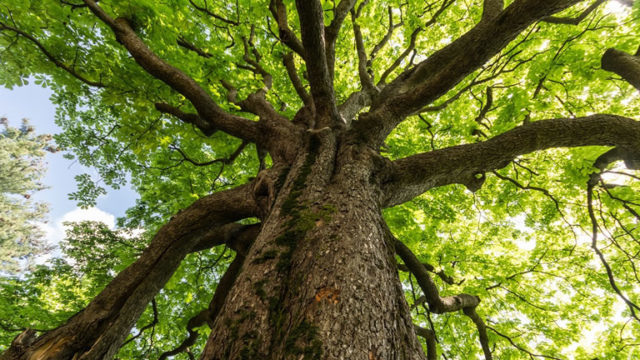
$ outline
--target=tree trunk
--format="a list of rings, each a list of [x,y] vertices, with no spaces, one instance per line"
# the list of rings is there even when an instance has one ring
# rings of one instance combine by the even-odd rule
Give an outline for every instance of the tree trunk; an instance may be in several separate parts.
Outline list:
[[[300,155],[292,167],[280,176],[284,180],[271,212],[263,223],[262,230],[248,254],[242,270],[215,323],[201,359],[425,359],[424,353],[416,337],[398,276],[392,243],[381,213],[379,187],[375,176],[377,155],[369,148],[352,144],[337,147],[329,132],[313,135],[309,142],[307,152]]]

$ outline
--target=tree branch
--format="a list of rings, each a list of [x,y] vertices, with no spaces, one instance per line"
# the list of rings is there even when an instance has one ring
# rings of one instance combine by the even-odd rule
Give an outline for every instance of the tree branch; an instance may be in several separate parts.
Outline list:
[[[502,12],[488,21],[483,21],[455,41],[433,54],[416,66],[405,71],[383,89],[377,101],[373,104],[369,113],[361,115],[359,120],[352,130],[373,146],[379,146],[393,129],[409,115],[437,99],[448,91],[505,47],[511,41],[526,28],[540,19],[567,8],[581,0],[550,0],[543,3],[537,0],[516,0]]]
[[[307,106],[311,105],[312,101],[311,97],[307,92],[303,85],[301,80],[298,75],[295,65],[293,55],[292,53],[288,53],[283,56],[283,63],[287,71],[288,75],[295,90],[298,95],[305,105]]]
[[[490,326],[487,326],[488,330],[489,329],[498,335],[504,338],[509,341],[510,344],[517,349],[527,354],[532,358],[535,357],[539,357],[551,359],[556,360],[560,360],[562,359],[556,357],[540,354],[536,354],[531,352],[525,348],[515,343],[511,337],[504,334],[503,334],[494,328]]]
[[[544,22],[556,24],[560,24],[577,25],[602,4],[607,0],[597,0],[579,15],[573,18],[567,17],[556,17],[552,16],[541,19]]]
[[[207,309],[203,310],[189,320],[187,324],[187,329],[189,336],[176,348],[161,354],[158,360],[163,360],[168,357],[176,355],[184,351],[195,343],[199,335],[194,329],[208,323],[211,328],[230,291],[240,271],[248,250],[257,236],[260,230],[260,224],[249,225],[229,224],[222,230],[210,235],[207,241],[196,245],[196,249],[204,249],[217,244],[225,243],[236,252],[236,256],[219,281],[212,299]]]
[[[206,58],[212,58],[210,57],[214,56],[189,42],[183,37],[179,37],[177,41],[177,44],[182,47],[186,49],[194,52],[200,56]]]
[[[326,27],[324,31],[325,35],[325,47],[327,65],[330,78],[334,79],[335,55],[335,45],[342,25],[346,17],[356,4],[357,0],[341,0],[335,8],[333,12],[334,17],[330,25]]]
[[[417,258],[406,245],[394,238],[395,251],[404,262],[408,269],[416,278],[426,297],[426,301],[429,305],[429,310],[434,313],[438,314],[457,311],[469,307],[475,308],[480,302],[479,297],[467,294],[462,294],[444,297],[440,297],[436,285],[431,278],[423,264]]]
[[[111,28],[117,39],[129,52],[140,66],[151,75],[162,81],[184,96],[193,104],[201,118],[210,123],[214,127],[234,136],[257,143],[264,143],[256,123],[247,119],[227,113],[217,105],[206,91],[190,77],[180,70],[167,63],[150,50],[142,40],[138,37],[125,18],[112,19],[94,0],[84,0],[91,11],[106,24]]]
[[[89,358],[110,358],[117,352],[136,320],[142,313],[149,302],[169,279],[187,254],[202,245],[203,239],[212,234],[212,229],[237,220],[256,215],[259,211],[254,200],[253,184],[250,183],[239,187],[213,194],[198,200],[177,214],[157,232],[150,244],[136,261],[118,274],[91,302],[86,308],[71,318],[63,325],[40,336],[24,353],[27,358],[36,352],[47,349],[47,355],[58,358],[84,357]],[[57,344],[53,351],[52,344]],[[84,336],[78,337],[79,332]]]
[[[232,25],[239,25],[239,21],[230,20],[219,15],[209,10],[206,6],[207,5],[203,6],[205,7],[199,6],[192,1],[194,0],[189,0],[189,3],[196,9],[210,16],[227,24]],[[236,9],[237,12],[240,9]],[[236,5],[237,7],[237,3],[236,1]],[[206,5],[206,0],[205,3]]]
[[[212,124],[206,121],[196,114],[190,113],[186,113],[177,108],[170,105],[166,103],[155,103],[155,109],[163,113],[170,114],[184,122],[192,124],[202,131],[206,136],[210,136],[217,131],[212,125]]]
[[[361,31],[359,26],[356,21],[356,13],[353,9],[351,12],[352,16],[353,29],[354,33],[354,37],[358,58],[358,72],[361,84],[363,89],[368,95],[372,97],[376,95],[379,91],[374,84],[372,76],[369,73],[367,67],[367,57]]]
[[[280,41],[304,59],[305,58],[304,49],[302,44],[288,24],[286,7],[282,0],[271,0],[269,6],[270,11],[275,19],[278,26]]]
[[[621,148],[637,150],[640,146],[640,123],[628,118],[614,115],[598,114],[585,117],[572,119],[557,119],[537,121],[513,129],[484,142],[462,145],[415,155],[392,162],[391,172],[383,185],[385,196],[383,200],[384,206],[392,206],[405,202],[434,187],[456,183],[465,185],[472,190],[477,190],[484,182],[484,172],[502,168],[519,155],[555,147],[572,147],[596,145],[609,146],[620,146]]]
[[[612,48],[606,51],[602,57],[601,62],[602,69],[616,73],[632,85],[637,89],[640,90],[640,56],[634,56]]]
[[[587,183],[587,204],[588,214],[591,221],[592,229],[592,240],[591,247],[599,258],[605,269],[609,283],[611,287],[621,300],[622,299],[628,307],[632,318],[639,322],[640,320],[636,312],[640,311],[640,307],[629,299],[620,289],[617,285],[612,269],[605,257],[603,253],[599,248],[597,243],[598,239],[599,226],[593,210],[593,189],[600,179],[600,173],[611,163],[615,161],[624,159],[627,164],[633,161],[637,161],[640,157],[640,149],[634,149],[637,151],[629,152],[617,147],[608,151],[597,158],[594,165],[599,171],[592,173]]]
[[[426,343],[427,349],[427,360],[437,360],[437,352],[435,332],[433,330],[424,328],[416,325],[414,325],[414,329],[417,335],[424,338]]]
[[[329,71],[325,48],[325,38],[323,16],[323,10],[319,0],[296,0],[296,5],[300,20],[302,37],[302,42],[304,47],[305,57],[311,92],[314,103],[316,118],[316,128],[330,127],[335,125],[339,125],[339,115],[336,106],[332,77]]]
[[[486,325],[482,319],[477,313],[475,307],[468,307],[463,309],[464,314],[470,318],[474,323],[478,331],[479,339],[486,360],[490,360],[494,358],[489,347],[489,342],[486,329],[487,329]]]

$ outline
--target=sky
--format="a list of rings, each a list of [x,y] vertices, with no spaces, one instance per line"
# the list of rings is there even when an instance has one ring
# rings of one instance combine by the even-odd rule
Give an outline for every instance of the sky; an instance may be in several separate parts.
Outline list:
[[[97,177],[97,172],[81,165],[76,161],[63,158],[63,152],[52,153],[46,153],[47,172],[41,181],[49,188],[34,194],[32,198],[39,201],[48,203],[50,211],[48,221],[40,226],[47,232],[47,239],[50,244],[56,244],[64,235],[64,230],[62,222],[70,221],[94,220],[103,222],[113,229],[115,225],[115,219],[124,215],[125,210],[134,204],[137,194],[129,187],[125,186],[118,190],[106,188],[107,194],[99,197],[95,208],[80,209],[74,201],[68,199],[68,194],[77,190],[74,177],[85,172]],[[15,127],[20,126],[22,119],[27,118],[38,134],[55,134],[62,131],[54,122],[55,108],[49,100],[52,91],[33,84],[21,87],[17,87],[12,90],[0,88],[0,117],[6,117],[10,125]]]

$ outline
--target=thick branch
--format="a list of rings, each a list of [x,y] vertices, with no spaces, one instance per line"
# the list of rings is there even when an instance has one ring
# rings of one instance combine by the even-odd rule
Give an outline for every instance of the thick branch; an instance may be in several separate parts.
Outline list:
[[[330,25],[325,28],[325,46],[326,58],[329,75],[332,80],[334,78],[335,56],[335,45],[342,25],[346,17],[356,4],[357,0],[341,0],[334,10],[333,13],[334,17]]]
[[[335,102],[335,98],[333,90],[333,82],[328,68],[325,50],[325,39],[323,17],[323,10],[319,0],[296,0],[296,5],[300,19],[302,38],[305,54],[304,58],[307,66],[312,97],[314,102],[316,113],[316,127],[320,128],[330,126],[337,125],[339,118]]]
[[[483,6],[482,21],[489,21],[497,16],[503,11],[504,7],[504,0],[484,0]]]
[[[117,275],[105,289],[93,299],[87,307],[73,317],[65,324],[40,336],[24,353],[25,358],[45,353],[47,359],[84,359],[111,358],[118,350],[136,321],[147,305],[168,280],[187,254],[202,245],[203,240],[210,236],[213,228],[247,217],[255,216],[258,212],[253,193],[253,184],[248,184],[237,188],[213,194],[198,200],[175,216],[157,232],[150,244],[138,260]]]
[[[615,49],[608,49],[603,56],[601,60],[602,69],[613,72],[617,74],[627,81],[637,89],[640,90],[640,57],[631,55]]]
[[[412,156],[394,161],[392,165],[392,172],[383,189],[386,195],[383,201],[385,206],[392,206],[408,201],[431,188],[455,183],[467,185],[472,190],[480,187],[484,179],[484,172],[498,169],[504,167],[517,156],[554,147],[572,147],[596,145],[611,146],[637,150],[640,146],[640,124],[632,119],[613,115],[597,114],[581,118],[569,119],[556,119],[539,121],[520,126],[484,142],[457,146]]]
[[[295,65],[293,55],[292,53],[288,53],[283,56],[283,64],[284,64],[292,84],[296,92],[305,105],[311,105],[311,98],[304,87],[303,83],[298,75]]]
[[[457,311],[469,307],[475,308],[481,300],[476,296],[466,294],[462,294],[444,297],[440,297],[439,292],[435,284],[431,278],[426,268],[417,258],[406,245],[396,239],[394,242],[396,252],[404,262],[407,267],[416,278],[425,295],[430,311],[437,314]]]
[[[160,112],[172,115],[177,118],[184,122],[189,123],[195,125],[199,129],[207,136],[212,135],[217,130],[208,122],[207,122],[198,115],[191,113],[186,113],[179,109],[168,104],[164,103],[155,103],[155,108]]]
[[[427,360],[437,360],[437,353],[436,342],[435,331],[428,329],[415,325],[414,324],[414,329],[417,335],[425,339],[427,347]]]
[[[517,0],[490,21],[482,21],[474,28],[447,46],[433,54],[415,67],[407,70],[382,90],[377,102],[373,104],[370,113],[362,115],[353,130],[373,145],[380,145],[390,132],[409,115],[440,97],[496,54],[525,29],[540,19],[567,8],[581,0],[551,0],[543,2],[536,0]]]
[[[127,20],[123,18],[112,19],[94,0],[83,0],[93,13],[112,29],[117,39],[129,52],[140,66],[151,75],[162,81],[187,98],[194,106],[201,117],[215,127],[234,136],[257,143],[263,143],[256,123],[244,118],[227,113],[216,104],[211,97],[197,82],[180,70],[167,63],[150,50],[134,31]]]
[[[356,91],[349,96],[338,108],[338,110],[342,118],[348,126],[349,126],[359,112],[366,107],[371,105],[372,98],[369,94],[364,91]]]
[[[257,236],[260,230],[260,224],[250,225],[229,224],[209,236],[207,241],[200,242],[194,249],[195,252],[199,248],[203,249],[220,244],[225,243],[236,252],[236,256],[221,278],[208,308],[203,310],[189,320],[187,325],[187,329],[189,336],[176,348],[161,354],[158,360],[163,360],[168,357],[176,355],[184,351],[195,343],[199,335],[194,329],[203,325],[206,323],[213,324],[233,285],[239,273],[244,262],[246,253]]]
[[[341,27],[346,17],[356,4],[357,0],[341,0],[337,6],[334,11],[334,17],[331,23],[325,30],[327,43],[335,43]]]
[[[280,40],[287,46],[303,58],[305,58],[303,45],[302,44],[288,24],[286,6],[282,0],[270,0],[269,8],[278,26]]]
[[[468,316],[474,323],[478,331],[479,339],[486,360],[490,360],[494,358],[493,357],[489,345],[488,337],[487,332],[487,328],[484,322],[481,317],[477,313],[475,307],[463,308],[464,314]]]
[[[544,22],[556,24],[560,24],[577,25],[602,4],[607,0],[596,0],[593,4],[586,9],[579,15],[573,18],[569,17],[556,17],[552,16],[542,19]]]
[[[379,92],[374,83],[372,77],[369,73],[367,67],[367,57],[365,48],[360,27],[357,23],[356,18],[356,12],[352,10],[352,19],[354,35],[354,41],[355,41],[358,58],[358,72],[361,84],[364,91],[371,96],[375,95]]]

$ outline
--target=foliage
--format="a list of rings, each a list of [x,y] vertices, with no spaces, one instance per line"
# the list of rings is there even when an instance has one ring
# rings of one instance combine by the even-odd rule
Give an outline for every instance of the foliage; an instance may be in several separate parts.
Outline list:
[[[44,157],[47,151],[56,151],[51,144],[51,135],[35,135],[33,127],[29,125],[27,120],[23,120],[22,126],[18,128],[10,127],[6,118],[1,118],[0,123],[4,128],[0,133],[0,215],[0,260],[0,271],[10,273],[20,270],[19,260],[29,260],[45,249],[42,240],[42,232],[37,225],[38,221],[43,221],[47,211],[47,204],[35,202],[30,197],[36,192],[45,188],[40,182],[45,170],[44,165]]]
[[[609,148],[589,147],[574,149],[554,149],[521,156],[504,168],[489,174],[482,188],[473,194],[459,184],[433,189],[410,202],[385,210],[384,216],[393,233],[434,269],[434,277],[443,295],[466,293],[478,295],[483,300],[478,309],[489,327],[489,338],[496,359],[517,359],[540,355],[571,359],[626,359],[639,357],[640,324],[612,286],[604,265],[592,249],[591,221],[587,209],[587,183],[595,170],[594,161]],[[104,184],[118,188],[129,180],[141,196],[118,225],[154,232],[174,214],[205,195],[240,184],[258,175],[258,148],[220,131],[207,137],[193,125],[157,111],[154,103],[172,103],[185,112],[195,112],[192,104],[161,81],[144,72],[112,34],[80,2],[8,0],[0,9],[0,84],[9,88],[25,84],[30,76],[55,91],[56,121],[64,130],[55,140],[83,164],[97,169]],[[488,63],[471,74],[417,116],[411,116],[387,138],[382,154],[393,160],[417,153],[486,140],[524,123],[553,118],[576,117],[602,112],[634,117],[640,109],[640,95],[625,82],[600,69],[600,57],[611,46],[634,54],[640,29],[640,8],[629,9],[609,0],[576,25],[539,22],[527,29]],[[126,17],[142,40],[164,60],[190,75],[224,110],[256,120],[229,100],[222,79],[232,83],[241,99],[263,87],[262,77],[247,69],[243,39],[251,36],[262,67],[273,76],[273,89],[265,96],[289,119],[303,106],[286,74],[282,59],[290,51],[277,37],[278,30],[265,1],[198,1],[102,0],[99,5],[108,13]],[[145,241],[134,241],[96,224],[78,224],[63,247],[65,257],[20,279],[2,279],[0,290],[0,343],[6,345],[21,328],[50,329],[79,309],[140,252]],[[353,41],[354,23],[361,27],[368,55],[389,30],[389,13],[396,29],[367,67],[376,81],[411,44],[413,33],[418,33],[413,51],[388,75],[390,79],[458,38],[480,20],[483,1],[370,0],[355,21],[346,20],[337,42],[335,92],[339,104],[360,87]],[[137,324],[132,336],[142,333],[121,350],[120,358],[152,358],[177,346],[186,335],[186,322],[206,305],[231,257],[225,247],[189,255],[156,299],[158,309],[148,308]],[[602,181],[594,190],[600,248],[622,293],[637,305],[640,301],[638,211],[640,183],[637,173],[616,162],[602,171]],[[471,320],[456,314],[433,315],[428,312],[413,276],[400,273],[415,323],[434,330],[439,340],[438,351],[450,359],[476,358],[481,352]],[[82,175],[74,199],[89,206],[103,190]],[[293,2],[286,1],[293,31],[300,32]],[[558,15],[573,18],[590,6],[585,2]],[[323,1],[326,25],[332,21],[334,1]],[[294,61],[304,82],[305,63],[297,56]],[[203,335],[191,349],[196,354],[204,342]],[[435,275],[436,271],[453,278],[451,282]],[[217,18],[193,5],[210,8]]]

